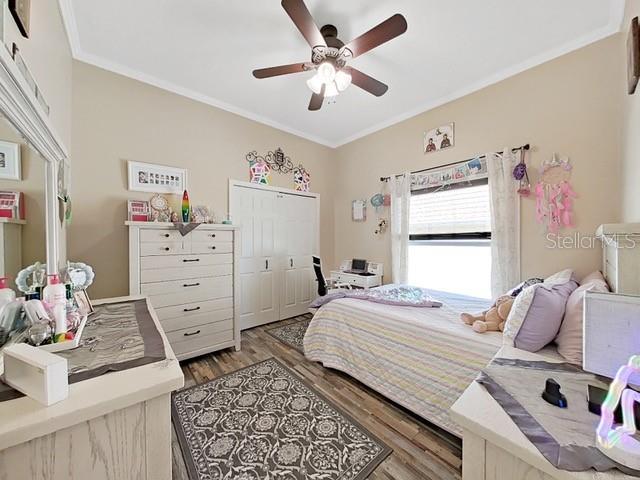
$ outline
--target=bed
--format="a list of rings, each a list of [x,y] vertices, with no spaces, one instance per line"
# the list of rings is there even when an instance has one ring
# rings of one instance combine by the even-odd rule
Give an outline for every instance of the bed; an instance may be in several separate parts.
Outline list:
[[[493,357],[502,345],[502,334],[497,332],[478,334],[460,321],[459,314],[464,311],[471,312],[481,311],[489,306],[486,301],[443,292],[431,291],[432,296],[443,303],[442,308],[423,308],[388,305],[350,298],[337,299],[321,307],[311,321],[304,339],[305,356],[311,360],[320,362],[326,367],[343,371],[398,404],[456,436],[461,436],[461,428],[450,418],[449,409],[482,369]]]

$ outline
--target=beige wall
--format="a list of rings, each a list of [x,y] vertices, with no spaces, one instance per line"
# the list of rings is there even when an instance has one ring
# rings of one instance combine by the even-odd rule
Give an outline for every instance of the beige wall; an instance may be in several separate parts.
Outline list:
[[[623,197],[622,204],[622,217],[625,222],[640,222],[640,189],[638,185],[640,178],[640,85],[633,96],[627,95],[626,84],[626,69],[620,87],[620,92],[624,95],[623,100],[622,156],[622,178],[624,182],[622,192]],[[632,17],[640,16],[640,2],[634,1],[627,1],[627,8],[620,41],[620,55],[626,55],[626,41]]]
[[[351,222],[350,202],[355,199],[369,198],[380,189],[379,177],[459,161],[490,151],[530,143],[534,147],[529,162],[532,183],[537,180],[537,167],[554,152],[571,157],[574,165],[572,183],[580,197],[575,203],[577,231],[590,236],[599,224],[620,220],[620,191],[619,136],[621,110],[619,92],[624,56],[620,53],[618,36],[614,36],[435,109],[339,148],[337,152],[338,169],[335,202],[335,260],[357,257],[384,262],[386,272],[390,274],[389,232],[383,236],[374,235],[377,219],[370,205],[367,223]],[[599,267],[601,258],[599,248],[575,250],[548,249],[544,231],[535,221],[535,199],[524,199],[522,203],[522,277],[546,275],[563,268],[573,267],[581,276]],[[456,146],[450,150],[426,155],[422,154],[422,134],[426,130],[452,121],[456,123]],[[575,231],[567,230],[565,234],[570,235]]]
[[[74,219],[69,231],[68,252],[70,259],[90,263],[96,269],[96,283],[90,290],[93,298],[128,294],[128,231],[125,225],[128,199],[148,199],[152,195],[127,191],[126,159],[188,168],[191,203],[210,205],[219,216],[227,213],[228,178],[248,180],[248,166],[244,156],[253,149],[263,154],[280,146],[296,163],[302,163],[311,174],[312,190],[321,194],[321,253],[328,263],[333,263],[333,184],[335,176],[331,149],[238,116],[76,61],[73,72],[73,108],[74,126],[72,152],[74,157],[72,194],[74,202]],[[273,184],[293,188],[293,177],[273,174]]]

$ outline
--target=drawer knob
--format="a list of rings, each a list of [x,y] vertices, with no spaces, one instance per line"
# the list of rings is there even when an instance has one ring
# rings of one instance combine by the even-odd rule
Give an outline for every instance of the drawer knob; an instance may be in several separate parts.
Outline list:
[[[169,250],[170,252],[170,247],[165,247],[164,250],[168,252]]]
[[[201,331],[202,330],[198,330],[194,332],[187,332],[182,335],[186,336],[191,336],[199,334]]]
[[[214,233],[215,234],[211,234],[212,239],[213,238],[216,238],[216,234]]]
[[[183,287],[187,288],[190,287],[195,287],[200,286],[200,283],[195,283],[191,284],[183,284]]]
[[[164,236],[165,238],[169,238],[171,236],[169,235],[171,234],[168,233],[164,234]]]
[[[185,312],[191,312],[200,310],[201,308],[202,307],[198,306],[194,308],[186,308],[182,310]]]
[[[199,257],[198,259],[183,259],[184,264],[185,263],[194,262],[198,262],[200,261]]]
[[[215,244],[214,246],[211,247],[212,250],[215,250],[216,248]]]

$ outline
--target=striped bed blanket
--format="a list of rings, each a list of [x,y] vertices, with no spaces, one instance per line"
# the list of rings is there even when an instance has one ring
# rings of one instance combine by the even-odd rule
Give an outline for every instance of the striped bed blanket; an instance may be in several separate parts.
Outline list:
[[[497,332],[478,334],[460,321],[459,314],[464,311],[471,312],[481,311],[489,306],[486,301],[431,290],[432,297],[444,303],[441,308],[422,308],[389,305],[347,298],[335,300],[321,307],[311,321],[304,339],[305,356],[311,360],[321,362],[324,366],[345,372],[391,400],[455,435],[461,436],[461,429],[449,416],[450,407],[493,357],[502,344],[502,334]]]

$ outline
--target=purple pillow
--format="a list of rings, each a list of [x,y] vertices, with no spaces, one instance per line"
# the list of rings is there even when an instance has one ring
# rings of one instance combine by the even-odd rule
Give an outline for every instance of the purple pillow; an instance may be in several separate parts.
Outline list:
[[[553,341],[558,333],[564,316],[567,300],[571,294],[578,286],[571,270],[565,270],[547,278],[544,282],[527,287],[517,296],[507,319],[504,330],[504,343],[517,348],[532,352],[537,352]]]

